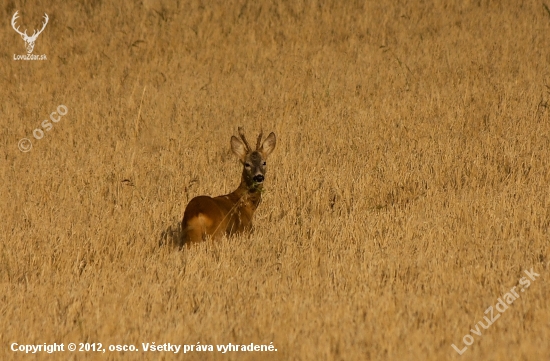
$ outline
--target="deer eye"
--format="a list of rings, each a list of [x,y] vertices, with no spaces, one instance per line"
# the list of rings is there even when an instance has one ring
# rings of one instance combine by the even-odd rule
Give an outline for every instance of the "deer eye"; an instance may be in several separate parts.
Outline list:
[[[251,165],[249,163],[245,163],[244,165],[246,168],[250,168]]]
[[[266,166],[266,161],[264,161],[263,164],[263,166]]]

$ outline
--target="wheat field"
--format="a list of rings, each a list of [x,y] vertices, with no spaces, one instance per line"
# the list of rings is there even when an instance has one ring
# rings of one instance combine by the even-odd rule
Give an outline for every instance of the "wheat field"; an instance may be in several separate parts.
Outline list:
[[[2,81],[0,112],[1,235],[0,248],[0,359],[11,360],[550,360],[550,247],[550,10],[545,1],[246,1],[137,1],[133,2],[9,0],[1,5]],[[254,217],[254,232],[181,250],[172,246],[186,205],[193,196],[227,194],[238,186],[242,167],[228,144],[241,125],[252,139],[260,131],[277,133],[277,146],[270,158],[262,202]],[[34,54],[48,57],[40,61],[13,60],[17,54],[26,54],[25,43],[9,24],[16,10],[21,31],[39,29],[47,13],[50,21],[36,40]],[[64,344],[63,352],[26,354],[14,346]],[[218,345],[272,345],[272,351],[217,351]],[[146,343],[181,345],[179,353],[144,351]],[[67,351],[68,343],[101,345],[106,352]],[[18,142],[25,137],[33,143],[29,152],[19,151]],[[137,351],[108,350],[116,345],[136,345]]]

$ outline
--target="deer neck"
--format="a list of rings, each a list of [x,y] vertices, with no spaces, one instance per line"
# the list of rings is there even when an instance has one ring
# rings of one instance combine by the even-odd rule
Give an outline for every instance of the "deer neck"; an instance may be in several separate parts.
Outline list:
[[[248,184],[244,176],[241,178],[241,182],[239,186],[233,193],[240,201],[252,207],[253,211],[257,208],[261,200],[261,195],[263,188],[261,184]]]

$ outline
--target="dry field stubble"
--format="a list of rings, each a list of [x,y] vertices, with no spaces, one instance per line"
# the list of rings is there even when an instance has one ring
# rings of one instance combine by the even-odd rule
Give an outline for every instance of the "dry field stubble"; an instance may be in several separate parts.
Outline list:
[[[11,1],[0,6],[4,26],[2,32],[0,169],[1,175],[0,310],[2,359],[87,359],[378,360],[540,360],[550,358],[549,252],[550,130],[550,13],[541,2],[455,1],[445,2],[293,2],[140,2],[112,5],[99,1],[47,2]],[[251,133],[275,131],[279,143],[270,158],[264,198],[256,214],[254,234],[179,251],[160,243],[164,231],[176,228],[188,201],[197,194],[218,195],[232,191],[239,184],[240,166],[229,150],[229,140],[241,124]],[[9,351],[13,342],[24,344],[96,342],[139,345],[143,342],[183,344],[275,344],[277,353],[133,353],[26,355]],[[532,269],[541,275],[481,337],[470,332],[488,307],[517,284],[525,269]],[[8,24],[17,9],[24,28],[38,27],[44,12],[51,20],[36,42],[34,54],[47,54],[47,61],[14,61],[12,55],[25,53],[23,41]],[[38,141],[31,134],[62,103],[70,112]],[[463,336],[470,334],[475,341],[461,357],[450,345],[464,348]],[[25,136],[34,142],[30,153],[19,152],[16,143]]]

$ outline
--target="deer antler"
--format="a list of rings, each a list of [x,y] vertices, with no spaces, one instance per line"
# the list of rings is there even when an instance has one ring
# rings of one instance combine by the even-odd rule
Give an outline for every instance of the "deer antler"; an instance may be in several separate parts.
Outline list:
[[[36,31],[33,31],[33,35],[30,38],[35,40],[45,28],[48,23],[49,18],[47,14],[44,15],[45,21],[41,29],[40,29],[37,34]]]
[[[26,33],[27,30],[25,28],[25,32],[23,34],[20,30],[19,32],[19,27],[16,28],[15,25],[17,24],[15,24],[18,17],[18,11],[16,11],[13,16],[12,19],[11,24],[14,30],[22,36],[22,37],[27,38],[28,38],[28,35]]]
[[[48,23],[49,19],[48,15],[46,14],[44,15],[45,21],[42,27],[37,34],[36,30],[33,31],[33,35],[29,37],[27,34],[27,29],[23,32],[22,33],[19,29],[19,25],[16,29],[16,21],[18,18],[18,11],[16,11],[12,18],[11,24],[14,30],[22,36],[25,41],[29,41],[30,42],[35,41],[38,36],[45,28]]]
[[[251,151],[251,149],[248,142],[247,141],[244,134],[244,130],[243,127],[238,127],[238,129],[239,135],[247,149],[247,152]]]
[[[260,135],[259,133],[257,140],[256,150],[259,150],[261,145],[262,135],[263,137],[263,131],[260,131]]]

